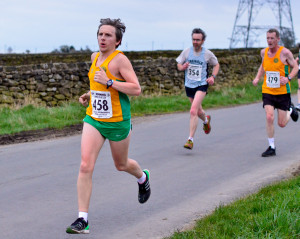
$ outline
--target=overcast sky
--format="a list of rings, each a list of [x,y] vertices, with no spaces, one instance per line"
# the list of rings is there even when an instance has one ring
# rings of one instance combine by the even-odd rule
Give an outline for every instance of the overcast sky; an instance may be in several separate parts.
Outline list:
[[[89,47],[93,51],[98,50],[96,34],[100,18],[120,18],[125,24],[127,28],[123,38],[123,42],[119,49],[125,51],[154,50],[181,50],[191,45],[191,32],[194,27],[201,27],[207,34],[206,47],[210,49],[217,48],[228,48],[238,7],[239,0],[141,0],[59,0],[0,0],[0,7],[1,11],[0,18],[0,53],[6,53],[9,46],[17,53],[22,53],[28,50],[32,53],[49,52],[63,45],[72,45],[77,49]],[[277,24],[275,16],[270,7],[262,7],[254,22],[256,25]],[[300,16],[299,12],[300,6],[300,0],[291,0],[292,12],[296,42],[300,41]],[[265,33],[261,33],[262,37],[255,46],[266,47]],[[245,12],[239,23],[245,25],[247,16]]]

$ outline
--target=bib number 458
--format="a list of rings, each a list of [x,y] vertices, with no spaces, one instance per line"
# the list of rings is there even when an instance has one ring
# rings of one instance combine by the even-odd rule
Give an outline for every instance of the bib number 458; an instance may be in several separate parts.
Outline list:
[[[92,117],[99,118],[99,119],[104,118],[111,118],[112,116],[112,109],[111,96],[110,92],[95,91],[91,91],[92,101],[91,99],[92,107]]]
[[[110,108],[108,108],[108,104],[107,100],[95,99],[93,103],[93,107],[95,111],[96,109],[97,111],[102,110],[106,111]]]

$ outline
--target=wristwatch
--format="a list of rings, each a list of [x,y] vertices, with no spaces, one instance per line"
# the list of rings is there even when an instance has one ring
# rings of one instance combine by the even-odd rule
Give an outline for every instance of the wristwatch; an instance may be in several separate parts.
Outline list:
[[[113,85],[113,80],[111,79],[110,78],[107,82],[107,89]]]
[[[215,80],[216,76],[213,74],[212,75],[212,76]]]
[[[290,82],[292,78],[288,75],[287,77]]]

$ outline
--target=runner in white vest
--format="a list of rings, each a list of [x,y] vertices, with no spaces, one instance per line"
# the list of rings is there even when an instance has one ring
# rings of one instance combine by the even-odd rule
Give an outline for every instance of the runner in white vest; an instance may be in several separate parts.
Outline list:
[[[214,80],[219,70],[219,64],[217,59],[215,55],[210,51],[204,48],[203,45],[206,38],[206,34],[203,30],[199,28],[195,28],[192,32],[192,37],[193,47],[185,49],[176,60],[178,64],[177,63],[177,67],[179,71],[185,71],[185,83],[186,95],[188,96],[191,103],[190,114],[190,126],[189,137],[184,147],[188,149],[193,149],[193,140],[197,127],[199,117],[203,122],[203,129],[206,134],[209,134],[211,130],[210,122],[211,120],[211,116],[206,114],[202,107],[202,102],[204,98],[207,93],[208,86],[214,84]],[[208,77],[208,65],[213,65],[212,75]]]

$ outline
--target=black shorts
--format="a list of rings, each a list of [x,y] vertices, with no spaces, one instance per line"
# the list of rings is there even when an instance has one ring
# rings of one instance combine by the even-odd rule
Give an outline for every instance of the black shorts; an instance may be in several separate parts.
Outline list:
[[[270,105],[274,107],[276,110],[276,108],[282,110],[287,111],[290,109],[291,103],[291,98],[289,93],[287,94],[278,95],[274,95],[263,93],[262,95],[263,103],[263,107],[266,105]]]
[[[193,88],[185,87],[186,93],[187,96],[191,98],[195,98],[194,97],[197,91],[207,92],[208,88],[208,84],[204,85],[202,85],[195,88]]]
[[[300,70],[299,68],[298,75],[298,79],[300,79]],[[300,86],[299,87],[300,89]]]

